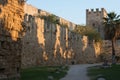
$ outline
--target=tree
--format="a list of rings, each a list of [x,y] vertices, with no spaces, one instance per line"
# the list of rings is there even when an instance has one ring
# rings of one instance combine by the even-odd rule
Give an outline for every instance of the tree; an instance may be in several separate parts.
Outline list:
[[[112,46],[112,64],[116,64],[115,57],[116,56],[115,53],[115,43],[116,39],[120,36],[119,33],[120,35],[120,15],[118,15],[114,12],[110,12],[110,14],[109,12],[105,18],[104,16],[104,21],[105,29],[104,27],[106,39],[111,40]]]
[[[91,27],[85,26],[77,25],[75,29],[73,30],[83,36],[84,35],[88,36],[88,38],[90,41],[94,40],[96,42],[101,42],[102,40],[99,33],[93,28]]]

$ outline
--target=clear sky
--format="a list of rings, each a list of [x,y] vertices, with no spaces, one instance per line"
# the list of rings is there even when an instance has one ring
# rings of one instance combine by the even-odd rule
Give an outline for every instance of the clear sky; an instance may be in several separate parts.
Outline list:
[[[94,8],[92,9],[99,8],[105,8],[107,12],[109,12],[113,11],[117,13],[118,14],[120,14],[120,0],[29,0],[26,2],[36,7],[37,8],[41,9],[54,14],[61,17],[65,18],[65,19],[77,24],[86,24],[86,9],[90,9]]]

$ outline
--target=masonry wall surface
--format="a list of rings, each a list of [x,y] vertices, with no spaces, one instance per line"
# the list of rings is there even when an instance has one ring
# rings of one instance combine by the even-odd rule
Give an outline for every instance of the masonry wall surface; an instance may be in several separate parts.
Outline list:
[[[51,22],[41,18],[37,17],[37,15],[49,15],[51,14],[47,12],[36,8],[30,5],[26,4],[24,8],[25,13],[24,22],[26,22],[29,27],[29,29],[25,34],[24,38],[21,40],[23,40],[22,57],[22,67],[27,67],[39,65],[56,65],[69,64],[73,61],[76,63],[91,63],[96,61],[96,56],[101,52],[99,51],[96,53],[97,48],[95,49],[94,47],[98,45],[92,45],[95,43],[91,42],[90,44],[86,36],[82,37],[81,35],[76,33],[72,31],[75,28],[76,24],[70,22],[62,18],[58,17],[57,16],[58,20],[59,18],[60,24],[51,23]],[[61,24],[65,24],[69,27],[64,27],[63,25],[59,25]]]
[[[110,40],[104,40],[103,43],[101,51],[101,58],[102,60],[107,59],[110,63],[112,59],[112,44]],[[120,40],[117,40],[115,43],[115,55],[118,57],[120,57]],[[120,60],[119,59],[119,61],[120,61]]]
[[[19,34],[21,31],[23,29],[21,24],[23,19],[24,12],[23,8],[24,2],[21,1],[23,0],[0,0],[0,80],[19,80],[20,76],[21,60],[21,53],[22,45],[20,37],[20,34]]]

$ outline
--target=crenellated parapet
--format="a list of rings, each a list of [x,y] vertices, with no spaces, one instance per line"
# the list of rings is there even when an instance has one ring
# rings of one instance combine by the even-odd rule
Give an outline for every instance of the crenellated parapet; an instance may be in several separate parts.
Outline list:
[[[90,13],[88,14],[93,13],[100,13],[105,12],[107,11],[103,8],[100,9],[98,8],[94,9],[89,9],[91,10],[87,9],[86,8],[86,13]]]

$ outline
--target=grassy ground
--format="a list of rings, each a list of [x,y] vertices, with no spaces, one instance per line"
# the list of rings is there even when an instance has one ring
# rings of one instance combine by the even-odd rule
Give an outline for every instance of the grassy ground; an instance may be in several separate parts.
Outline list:
[[[88,68],[88,76],[90,76],[91,80],[97,80],[97,77],[100,77],[100,75],[106,79],[107,80],[120,80],[120,65],[113,65],[112,67],[106,68],[94,67]]]
[[[54,78],[54,80],[58,80],[63,77],[67,74],[68,67],[56,66],[47,66],[43,67],[36,67],[25,69],[24,68],[21,72],[21,80],[48,80],[48,76],[53,76]]]

